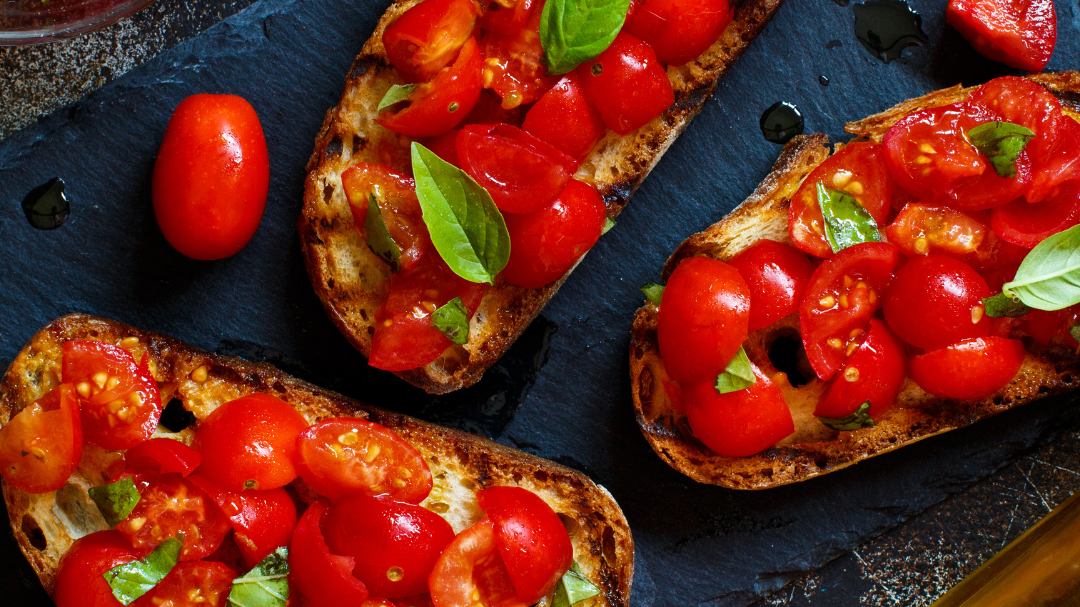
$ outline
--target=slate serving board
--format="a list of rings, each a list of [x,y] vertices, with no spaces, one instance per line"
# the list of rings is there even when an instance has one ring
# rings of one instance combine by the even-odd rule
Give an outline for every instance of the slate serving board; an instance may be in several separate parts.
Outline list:
[[[944,2],[913,0],[931,44],[906,51],[903,60],[886,64],[866,52],[854,37],[852,8],[824,0],[790,0],[721,83],[715,98],[670,150],[618,220],[509,354],[475,388],[442,397],[428,396],[387,373],[370,369],[325,317],[307,281],[294,225],[301,206],[303,169],[325,111],[337,102],[350,63],[386,6],[379,0],[264,0],[0,143],[0,364],[5,368],[32,333],[54,318],[72,311],[89,312],[174,336],[204,349],[274,363],[291,373],[365,401],[482,434],[584,471],[609,488],[627,513],[637,545],[633,605],[746,605],[975,482],[1080,421],[1073,396],[1049,400],[802,484],[752,494],[694,484],[656,459],[634,424],[628,382],[628,333],[633,312],[641,303],[640,284],[657,280],[663,262],[680,240],[722,217],[751,192],[775,160],[780,148],[762,139],[757,122],[762,110],[779,100],[795,103],[805,115],[807,128],[844,140],[843,124],[942,86],[979,83],[1010,70],[980,58],[943,19]],[[270,151],[271,183],[266,215],[254,240],[234,258],[207,263],[188,260],[171,249],[156,227],[150,205],[150,178],[154,157],[172,109],[186,96],[202,92],[239,94],[250,100],[260,115]],[[73,212],[64,227],[47,233],[30,228],[18,204],[28,191],[56,175],[66,179]],[[5,605],[51,605],[11,538],[0,536],[0,591]],[[1080,6],[1072,2],[1057,6],[1059,35],[1051,70],[1080,68]]]

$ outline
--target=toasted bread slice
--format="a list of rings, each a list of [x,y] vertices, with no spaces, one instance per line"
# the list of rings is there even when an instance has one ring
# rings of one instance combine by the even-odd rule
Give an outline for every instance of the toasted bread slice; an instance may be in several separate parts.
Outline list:
[[[0,426],[59,383],[62,343],[72,339],[93,339],[115,343],[135,336],[139,343],[129,349],[139,358],[148,352],[150,368],[161,389],[163,403],[174,397],[200,421],[223,403],[254,392],[265,392],[290,403],[312,423],[327,417],[353,416],[378,423],[397,433],[421,453],[434,475],[434,489],[422,505],[441,514],[459,532],[484,516],[474,497],[477,490],[494,485],[517,485],[540,495],[561,517],[569,530],[575,557],[583,572],[603,593],[591,600],[595,606],[627,606],[633,572],[633,542],[624,514],[608,492],[577,471],[470,434],[429,424],[403,415],[371,407],[284,374],[272,366],[206,353],[173,339],[108,320],[73,313],[55,321],[33,336],[10,366],[0,386]],[[62,490],[44,494],[27,494],[3,482],[2,488],[14,536],[48,592],[52,592],[61,557],[77,538],[108,527],[87,493],[87,488],[107,482],[103,471],[118,455],[87,444],[79,467]],[[191,442],[194,426],[173,434],[160,425],[155,435]],[[201,367],[208,369],[207,379],[201,383],[191,378],[192,371]],[[301,489],[300,496],[312,494]]]
[[[381,39],[387,25],[417,2],[413,0],[396,0],[386,12],[350,69],[340,104],[328,112],[308,166],[304,203],[298,225],[307,268],[314,288],[332,322],[365,357],[370,353],[375,311],[387,293],[391,270],[387,263],[371,252],[354,228],[353,216],[341,184],[341,173],[355,162],[383,163],[410,174],[408,140],[374,123],[378,103],[391,86],[402,82],[388,60]],[[581,164],[575,178],[595,185],[606,201],[608,217],[614,218],[670,145],[713,94],[718,81],[764,27],[783,0],[748,0],[734,3],[734,18],[717,42],[691,64],[667,69],[677,99],[669,109],[639,130],[621,137],[610,131]],[[540,289],[524,289],[501,281],[488,290],[471,324],[468,344],[450,347],[440,358],[423,367],[396,374],[430,393],[444,393],[472,385],[512,344],[561,286],[573,267],[563,277]]]
[[[865,459],[959,427],[1049,395],[1061,393],[1080,386],[1080,359],[1075,352],[1029,344],[1029,354],[1015,380],[992,397],[977,401],[957,401],[931,396],[907,378],[895,404],[874,427],[840,433],[821,424],[812,414],[825,385],[819,378],[795,389],[771,362],[767,353],[777,338],[798,336],[799,321],[796,314],[751,334],[745,344],[749,356],[769,377],[781,377],[779,383],[793,415],[796,431],[791,437],[755,456],[736,458],[717,455],[692,436],[684,415],[675,412],[664,386],[668,379],[657,345],[657,306],[647,302],[635,315],[631,333],[630,362],[633,399],[638,424],[653,449],[668,464],[696,481],[738,489],[763,489],[800,481],[843,468]],[[830,155],[827,136],[817,134],[797,137],[787,144],[772,170],[753,194],[722,220],[682,242],[664,265],[663,280],[687,257],[704,256],[726,260],[762,238],[789,243],[788,204],[805,178]],[[920,109],[950,104],[967,98],[972,89],[956,86],[903,102],[883,112],[846,126],[847,131],[858,136],[857,140],[880,142],[888,129],[905,115]],[[1064,72],[1030,77],[1060,97],[1066,114],[1080,121],[1080,72]]]

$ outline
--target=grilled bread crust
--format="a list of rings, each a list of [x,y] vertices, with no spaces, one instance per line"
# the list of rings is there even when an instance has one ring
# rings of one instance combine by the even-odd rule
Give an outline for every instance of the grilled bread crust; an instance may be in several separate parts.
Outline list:
[[[633,399],[638,425],[655,452],[672,467],[697,481],[737,489],[765,489],[812,478],[923,439],[974,423],[978,420],[1049,395],[1063,393],[1080,385],[1080,359],[1075,352],[1028,343],[1028,355],[1016,378],[994,396],[976,401],[957,401],[929,395],[907,378],[894,406],[873,427],[842,433],[822,425],[812,413],[826,384],[817,378],[796,389],[784,378],[778,381],[794,417],[796,434],[755,456],[735,458],[717,455],[692,436],[685,416],[676,412],[664,387],[668,377],[660,356],[657,339],[657,307],[649,302],[636,312],[631,332],[630,365]],[[702,256],[726,260],[762,238],[789,243],[788,204],[805,178],[830,155],[826,135],[799,136],[788,143],[768,176],[749,198],[722,220],[682,242],[664,265],[663,280],[687,257]],[[857,136],[853,141],[880,142],[888,129],[904,116],[921,109],[964,101],[973,89],[955,86],[900,103],[892,108],[846,126],[846,131]],[[771,378],[779,373],[767,355],[776,338],[798,336],[799,325],[797,313],[750,335],[745,345],[749,357]],[[1066,114],[1080,121],[1080,71],[1029,76],[1059,97]]]
[[[308,167],[303,210],[297,224],[311,282],[330,319],[354,346],[367,357],[370,352],[375,312],[387,293],[391,269],[386,262],[371,252],[354,228],[353,216],[341,184],[341,173],[356,162],[383,163],[411,175],[408,139],[375,124],[378,103],[391,85],[403,83],[388,60],[381,38],[388,24],[417,3],[413,0],[394,0],[351,67],[340,103],[327,113]],[[734,18],[718,41],[693,62],[667,70],[675,92],[675,103],[661,115],[638,130],[621,137],[609,131],[581,164],[575,178],[595,185],[605,201],[609,219],[617,216],[646,175],[714,92],[718,81],[778,9],[783,0],[734,0]],[[525,289],[500,281],[488,289],[470,327],[468,344],[451,346],[440,358],[423,367],[397,373],[403,379],[435,395],[472,385],[512,344],[556,292],[573,268],[562,277],[540,289]]]
[[[0,385],[0,425],[7,423],[15,414],[59,384],[62,343],[72,339],[92,339],[115,343],[134,336],[140,341],[132,350],[138,360],[145,351],[149,356],[149,367],[161,389],[163,404],[176,397],[200,421],[221,404],[254,392],[268,393],[291,404],[312,423],[327,417],[352,416],[382,424],[403,438],[421,453],[434,475],[434,489],[422,505],[440,513],[459,532],[484,516],[475,499],[475,491],[495,485],[516,485],[536,493],[560,515],[570,532],[575,558],[586,576],[603,591],[594,601],[594,606],[621,607],[628,605],[633,571],[633,541],[624,515],[610,494],[581,473],[473,435],[369,406],[286,375],[274,367],[203,352],[174,339],[109,320],[74,313],[58,319],[34,335],[12,363]],[[108,482],[104,470],[121,455],[86,444],[80,465],[64,488],[47,494],[27,494],[3,481],[2,489],[14,536],[48,592],[52,592],[62,556],[77,538],[108,526],[87,494],[87,488]],[[191,442],[196,424],[175,434],[160,427],[155,435]],[[300,498],[309,501],[316,495],[299,480],[293,484]],[[191,373],[202,366],[209,372],[204,382],[192,380]]]

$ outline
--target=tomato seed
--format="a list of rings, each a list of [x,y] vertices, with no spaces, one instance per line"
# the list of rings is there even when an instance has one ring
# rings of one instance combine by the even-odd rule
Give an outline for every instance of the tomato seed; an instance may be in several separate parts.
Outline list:
[[[76,387],[77,393],[83,398],[89,398],[91,394],[91,385],[87,382],[80,382]]]
[[[395,566],[387,570],[386,576],[389,580],[394,582],[399,581],[403,578],[404,573],[402,568]]]
[[[853,382],[858,381],[860,373],[857,368],[853,367],[848,367],[844,372],[844,377],[847,382]]]
[[[827,339],[827,344],[831,347],[835,349],[841,349],[843,346],[843,344],[839,338],[833,338]]]
[[[99,372],[94,374],[91,378],[92,380],[98,387],[103,389],[108,378],[108,374],[104,372]]]
[[[819,300],[819,306],[824,309],[828,309],[835,305],[836,301],[834,295],[826,295]]]

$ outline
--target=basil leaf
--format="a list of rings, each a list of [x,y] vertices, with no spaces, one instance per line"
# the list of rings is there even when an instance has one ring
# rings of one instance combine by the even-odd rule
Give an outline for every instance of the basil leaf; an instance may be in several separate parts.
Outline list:
[[[1070,329],[1070,336],[1080,344],[1080,323],[1078,323],[1073,325]]]
[[[1034,247],[1027,255],[1017,270],[1014,280],[1003,285],[1004,295],[1017,297],[1025,304],[1033,308],[1049,311],[1057,310],[1080,303],[1080,224],[1047,238]]]
[[[380,112],[389,107],[406,100],[412,92],[417,86],[417,84],[399,85],[396,84],[391,87],[380,101],[376,110]]]
[[[1000,177],[1010,178],[1016,176],[1016,157],[1023,151],[1030,140],[1035,136],[1034,132],[1023,126],[1007,122],[987,122],[971,129],[966,133],[968,139],[990,163]]]
[[[389,233],[382,216],[380,207],[374,194],[369,194],[369,203],[364,224],[365,228],[366,241],[370,249],[377,255],[385,260],[396,272],[400,265],[401,252],[399,247],[394,241]]]
[[[853,245],[866,242],[880,242],[881,239],[876,221],[853,196],[845,192],[826,187],[819,182],[817,186],[817,197],[824,221],[825,235],[834,253]]]
[[[232,607],[285,607],[289,595],[288,572],[288,548],[279,547],[265,558],[250,571],[241,577],[234,579],[228,599],[228,605]]]
[[[595,58],[609,47],[622,28],[630,5],[630,0],[549,0],[544,6],[541,16],[539,33],[544,54],[544,61],[549,70],[549,74],[556,75],[571,72],[577,65]]]
[[[574,562],[572,568],[564,574],[556,584],[553,600],[550,607],[570,607],[577,603],[600,594],[601,590],[589,581],[581,572],[576,562]]]
[[[110,484],[90,488],[88,493],[109,525],[114,526],[125,519],[139,502],[140,496],[131,478],[124,478]]]
[[[509,258],[511,242],[503,217],[486,190],[463,171],[444,161],[422,145],[412,142],[411,152],[416,191],[433,244],[442,258],[457,275],[472,282],[493,284],[495,277],[505,266]]]
[[[124,605],[128,605],[154,588],[176,565],[182,548],[184,535],[180,534],[161,543],[144,559],[120,565],[109,570],[102,575],[109,585],[115,598]]]
[[[876,426],[876,422],[871,418],[868,413],[871,407],[870,402],[868,401],[860,405],[858,409],[851,414],[842,418],[835,418],[817,417],[823,424],[834,429],[844,431],[852,431],[867,427],[872,427]]]
[[[639,288],[653,305],[660,306],[665,287],[662,285],[654,283],[648,283]]]
[[[605,217],[605,221],[602,230],[602,235],[604,235],[610,231],[617,223],[609,217]]]
[[[456,297],[433,312],[431,318],[431,325],[440,331],[452,342],[459,345],[468,343],[469,327],[469,321],[468,314],[461,297]]]
[[[743,390],[755,384],[756,380],[752,366],[743,348],[741,347],[722,373],[718,375],[715,386],[718,393],[723,394]]]
[[[983,300],[985,311],[987,315],[994,318],[1005,317],[1015,317],[1020,316],[1028,312],[1031,308],[1016,298],[1007,296],[1003,292]]]

